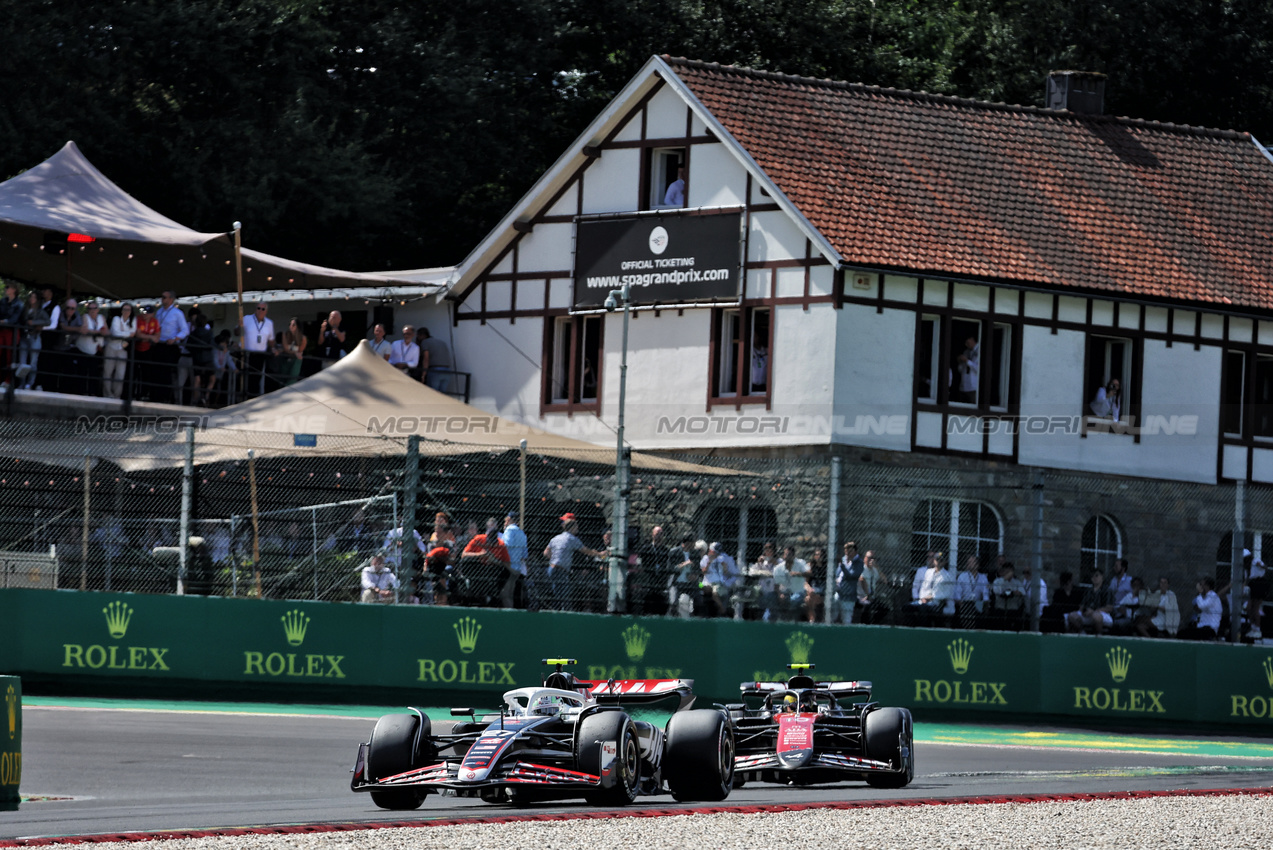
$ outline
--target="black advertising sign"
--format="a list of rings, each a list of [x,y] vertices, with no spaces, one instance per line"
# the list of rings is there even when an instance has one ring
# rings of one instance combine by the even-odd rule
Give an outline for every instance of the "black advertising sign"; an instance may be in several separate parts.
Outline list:
[[[738,299],[740,292],[739,266],[740,260],[741,212],[698,214],[677,214],[577,221],[573,304],[577,309],[602,307],[609,293],[629,284],[633,304],[667,304]]]

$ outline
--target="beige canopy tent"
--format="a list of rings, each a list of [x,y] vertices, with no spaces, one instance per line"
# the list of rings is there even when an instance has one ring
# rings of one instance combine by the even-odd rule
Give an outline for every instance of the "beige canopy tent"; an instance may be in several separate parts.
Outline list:
[[[22,441],[4,451],[9,456],[63,465],[82,463],[85,457],[108,459],[128,471],[180,467],[186,458],[183,421],[196,426],[193,460],[198,465],[247,459],[249,450],[259,459],[274,457],[358,457],[403,455],[409,435],[419,435],[421,455],[435,456],[518,449],[524,439],[529,453],[603,465],[614,464],[614,449],[535,429],[478,409],[432,389],[388,364],[363,341],[349,354],[322,372],[270,393],[218,411],[188,411],[189,415],[156,421],[146,416],[86,418],[73,440],[51,437]],[[735,471],[634,452],[632,467],[653,472],[736,475]]]
[[[237,290],[232,230],[224,233],[199,233],[143,205],[102,174],[71,141],[49,159],[0,185],[0,275],[33,284],[118,299],[156,298],[165,289],[173,289],[179,296],[229,293]],[[419,286],[421,295],[442,287],[451,269],[359,273],[321,267],[243,249],[243,289],[257,291]]]

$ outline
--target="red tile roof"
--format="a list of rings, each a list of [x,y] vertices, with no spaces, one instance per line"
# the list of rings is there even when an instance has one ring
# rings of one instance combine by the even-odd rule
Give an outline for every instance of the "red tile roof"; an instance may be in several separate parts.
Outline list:
[[[1247,134],[1104,116],[1091,116],[784,75],[668,57],[677,75],[849,264],[926,274],[1273,309],[1273,165]]]

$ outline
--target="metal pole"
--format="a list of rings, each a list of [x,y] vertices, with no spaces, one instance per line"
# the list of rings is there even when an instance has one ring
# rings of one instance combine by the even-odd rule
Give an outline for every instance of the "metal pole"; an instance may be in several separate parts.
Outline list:
[[[252,533],[252,558],[254,591],[257,598],[261,598],[263,594],[260,565],[259,509],[255,469],[255,450],[248,450],[248,463]]]
[[[239,548],[237,540],[237,531],[238,516],[237,514],[230,517],[230,555],[231,571],[232,597],[237,597],[238,585]]]
[[[1045,491],[1042,471],[1036,471],[1033,487],[1035,492],[1035,516],[1032,549],[1032,574],[1031,587],[1027,589],[1027,599],[1030,606],[1030,630],[1036,632],[1040,630],[1039,623],[1038,589],[1042,574],[1043,559],[1042,555],[1044,518],[1044,497]]]
[[[520,483],[518,517],[518,526],[524,529],[526,526],[526,518],[525,516],[526,504],[527,451],[528,441],[522,438],[519,445],[520,451]]]
[[[825,561],[824,588],[824,623],[831,624],[834,620],[834,604],[833,600],[835,593],[833,580],[839,560],[835,557],[838,553],[838,519],[842,462],[840,456],[832,456],[830,474],[831,478],[829,499],[827,549]],[[845,601],[841,599],[841,610],[844,610]],[[856,593],[856,588],[851,588],[851,593]]]
[[[179,559],[177,589],[177,595],[184,595],[187,578],[191,507],[192,497],[193,467],[195,439],[193,426],[188,424],[185,428],[185,453],[182,484],[182,495],[178,546],[179,550]]]
[[[627,497],[629,492],[627,483],[624,432],[625,418],[627,361],[630,311],[630,286],[625,284],[621,292],[624,310],[620,370],[614,504],[608,589],[607,610],[613,613],[621,613],[623,582],[627,561]]]
[[[420,439],[418,434],[410,434],[407,441],[407,449],[404,467],[403,493],[404,501],[400,543],[395,571],[399,581],[399,587],[395,592],[394,602],[397,603],[401,590],[401,583],[403,576],[402,558],[414,550],[417,508],[417,496],[419,484],[419,451]]]
[[[1244,561],[1246,513],[1246,480],[1239,479],[1235,483],[1235,502],[1234,529],[1232,537],[1232,564],[1231,568],[1229,606],[1230,616],[1230,641],[1235,644],[1239,643],[1242,609],[1242,592],[1245,578]]]
[[[311,508],[312,549],[313,585],[315,601],[319,598],[318,575],[318,552],[317,529],[316,516],[317,508]]]
[[[91,494],[91,460],[87,455],[84,460],[83,489],[83,514],[81,544],[81,564],[79,588],[82,591],[86,590],[86,577],[88,557],[89,529]]]

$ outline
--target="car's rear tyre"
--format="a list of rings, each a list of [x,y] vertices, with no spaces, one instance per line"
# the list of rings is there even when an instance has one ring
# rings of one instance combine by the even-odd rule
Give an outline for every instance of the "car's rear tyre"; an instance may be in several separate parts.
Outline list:
[[[679,801],[720,801],[726,798],[735,784],[734,775],[735,746],[732,729],[722,712],[710,709],[703,709],[674,713],[667,727],[663,774],[674,798]]]
[[[898,708],[881,708],[870,712],[865,716],[863,733],[866,755],[872,760],[888,762],[900,770],[896,773],[886,774],[867,774],[867,785],[879,788],[903,788],[914,779],[915,764],[912,719],[909,710]]]
[[[603,776],[602,787],[585,795],[585,799],[592,805],[621,806],[630,804],[636,797],[640,781],[640,753],[635,726],[627,714],[619,711],[609,711],[585,717],[579,726],[577,734],[577,764],[580,771],[596,775],[602,774],[606,745],[618,748],[607,768],[613,772],[610,785]]]
[[[427,753],[416,752],[417,725],[423,722],[419,737],[422,748],[427,747],[431,730],[430,719],[411,714],[382,715],[374,728],[368,749],[366,771],[368,779],[376,781],[425,765]],[[395,788],[370,792],[372,800],[378,807],[391,810],[411,810],[419,807],[425,795],[423,790],[415,788]]]

